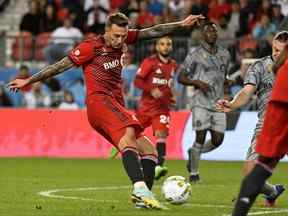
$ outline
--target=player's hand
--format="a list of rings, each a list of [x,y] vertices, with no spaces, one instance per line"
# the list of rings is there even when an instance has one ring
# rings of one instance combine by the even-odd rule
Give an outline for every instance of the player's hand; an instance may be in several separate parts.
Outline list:
[[[200,80],[197,80],[196,83],[195,87],[199,89],[204,93],[206,93],[204,94],[208,93],[211,89],[210,85]]]
[[[28,79],[16,79],[12,81],[7,84],[7,88],[8,87],[10,91],[15,92],[16,92],[20,89],[28,84]]]
[[[174,94],[171,98],[170,102],[171,104],[171,106],[175,106],[177,101],[176,97]]]
[[[181,22],[181,26],[186,27],[187,27],[191,26],[195,24],[200,25],[200,20],[202,20],[206,18],[202,15],[189,15],[189,16],[184,19],[185,20],[179,21]]]
[[[233,104],[231,104],[233,103],[227,100],[218,100],[215,106],[217,111],[222,112],[226,112],[224,113],[230,112],[234,110],[232,107]]]
[[[162,97],[163,95],[163,94],[160,90],[159,88],[155,88],[151,90],[150,94],[151,94],[153,98],[158,99]]]

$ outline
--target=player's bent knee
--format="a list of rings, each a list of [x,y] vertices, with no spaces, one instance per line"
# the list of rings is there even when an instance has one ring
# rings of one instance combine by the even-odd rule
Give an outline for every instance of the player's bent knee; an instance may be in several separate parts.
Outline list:
[[[281,158],[275,158],[277,157],[273,158],[269,158],[264,156],[259,155],[258,160],[259,162],[266,165],[272,169],[274,169],[278,163],[280,159]]]
[[[161,131],[157,130],[156,132],[155,130],[155,136],[156,138],[160,138],[164,139],[167,138],[168,135],[167,131]]]
[[[219,147],[223,142],[224,138],[224,134],[220,133],[222,134],[217,134],[217,136],[213,136],[211,140],[213,145],[216,147]]]
[[[148,154],[156,155],[157,157],[157,151],[153,144],[152,143],[147,137],[143,136],[142,136],[137,139],[137,148],[139,151],[139,153],[143,155]]]
[[[129,128],[126,128],[126,132],[125,133],[120,140],[118,144],[118,147],[120,150],[121,151],[126,148],[129,147],[136,149],[137,149],[137,142],[135,133],[135,129],[131,127],[127,127]]]

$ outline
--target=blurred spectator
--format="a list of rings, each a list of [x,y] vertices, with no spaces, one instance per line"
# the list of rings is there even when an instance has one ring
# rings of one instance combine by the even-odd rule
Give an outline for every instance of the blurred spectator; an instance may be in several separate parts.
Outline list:
[[[29,2],[29,10],[22,18],[20,24],[20,31],[25,31],[29,32],[34,35],[37,35],[40,31],[40,27],[41,15],[39,9],[39,4],[37,0],[33,0]]]
[[[233,32],[230,28],[229,30],[228,24],[227,17],[228,16],[224,15],[219,18],[218,26],[219,24],[218,33],[218,38],[220,43],[226,48],[227,48],[235,43],[235,32]]]
[[[44,83],[48,88],[50,92],[51,102],[51,107],[58,107],[62,99],[63,95],[63,94],[60,83],[56,78],[52,77],[44,81]]]
[[[135,109],[137,105],[137,98],[141,95],[141,91],[135,87],[133,83],[138,67],[132,62],[133,58],[133,57],[130,53],[126,52],[123,56],[122,81],[123,79],[123,89],[125,102],[125,106],[130,109]]]
[[[127,0],[110,0],[111,10],[117,12],[115,11],[119,11],[119,9],[123,7],[126,1]]]
[[[249,34],[249,21],[253,18],[252,13],[253,15],[253,9],[249,7],[248,0],[239,0],[240,4],[239,21],[239,31],[237,35],[239,37],[246,35],[248,32]]]
[[[15,78],[16,79],[26,79],[30,77],[29,69],[28,66],[24,65],[21,65],[19,69],[19,71]],[[21,92],[25,93],[30,91],[32,87],[31,85],[28,85],[26,86],[22,88],[21,87]]]
[[[272,0],[273,5],[274,4],[277,4],[281,6],[281,12],[284,16],[288,16],[288,0]]]
[[[239,52],[242,53],[243,53],[244,50],[250,49],[255,50],[258,46],[258,41],[254,38],[253,38],[252,34],[248,34],[246,35],[240,39],[239,44]]]
[[[140,4],[140,9],[138,18],[137,22],[138,26],[141,26],[142,28],[149,27],[155,24],[155,17],[148,11],[147,10],[147,3],[145,1],[141,1]]]
[[[71,110],[75,110],[79,109],[79,106],[75,103],[73,94],[70,91],[66,90],[64,92],[63,98],[63,102],[61,102],[58,108],[61,109]]]
[[[27,108],[36,108],[45,107],[49,107],[51,103],[51,99],[49,95],[45,92],[44,93],[43,87],[41,82],[37,82],[32,85],[32,90],[24,95],[24,103]]]
[[[6,93],[4,87],[4,85],[2,84],[0,84],[0,107],[8,107],[12,106],[12,103],[10,99]]]
[[[271,19],[272,15],[272,9],[271,0],[262,0],[261,6],[258,8],[256,16],[256,20],[259,21],[264,13],[265,14]]]
[[[233,81],[233,85],[230,86],[230,92],[232,97],[234,97],[238,91],[242,89],[243,85],[244,77],[245,79],[246,72],[249,66],[253,61],[253,58],[255,58],[255,54],[254,50],[250,49],[246,49],[240,54],[242,54],[240,58],[240,68],[233,73],[229,75],[229,80],[231,80]]]
[[[208,12],[208,6],[201,1],[203,0],[194,0],[196,1],[192,1],[191,14],[192,14],[196,15],[201,14],[206,17]]]
[[[155,16],[162,16],[164,12],[164,4],[159,0],[149,0],[148,3],[149,1],[147,8],[150,13]]]
[[[51,42],[44,50],[44,54],[48,63],[52,64],[64,57],[68,52],[71,48],[72,49],[75,44],[76,43],[81,40],[83,36],[80,30],[72,26],[72,22],[70,18],[66,18],[62,27],[58,27],[55,31],[54,30],[51,36]]]
[[[231,10],[231,8],[230,4],[227,3],[226,0],[212,0],[209,6],[208,17],[211,20],[215,22],[218,22],[220,18],[221,17],[229,14]]]
[[[256,24],[253,30],[253,37],[257,39],[267,39],[268,36],[276,32],[277,30],[277,29],[274,23],[271,23],[270,20],[269,16],[266,14],[262,14],[260,21]]]
[[[49,4],[45,9],[45,13],[42,15],[41,22],[41,32],[51,32],[55,30],[59,25],[59,23],[57,19],[56,13],[54,8],[53,5]]]
[[[120,10],[121,12],[125,14],[129,17],[131,17],[132,14],[137,13],[138,15],[139,11],[139,5],[137,1],[138,0],[128,0],[122,7]]]
[[[47,6],[48,5],[48,1],[46,0],[37,0],[39,5],[39,12],[42,14],[44,14]]]
[[[184,5],[184,0],[170,0],[168,4],[168,7],[169,9],[172,13],[176,20],[180,19],[182,17],[182,13],[184,9],[185,3]]]
[[[233,2],[231,5],[231,10],[232,10],[230,15],[230,19],[228,25],[228,29],[230,29],[233,33],[235,37],[239,31],[240,15],[240,4],[237,2]]]
[[[107,17],[110,11],[110,2],[106,0],[86,0],[84,6],[84,10],[87,15],[87,23],[88,31],[93,32],[99,33],[103,33],[104,31],[105,23],[107,19]]]
[[[132,28],[136,28],[138,27],[138,23],[137,23],[138,21],[139,13],[135,12],[131,13],[130,12],[129,18],[130,24],[129,22],[129,27]]]
[[[281,10],[281,6],[279,5],[273,5],[272,10],[272,24],[273,22],[278,29],[279,27],[284,20],[285,16],[282,14]],[[288,5],[288,2],[287,3]]]

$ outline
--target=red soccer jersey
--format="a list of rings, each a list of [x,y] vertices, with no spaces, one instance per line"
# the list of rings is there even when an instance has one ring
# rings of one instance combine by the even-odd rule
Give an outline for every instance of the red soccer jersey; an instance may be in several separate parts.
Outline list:
[[[165,112],[163,113],[169,112],[170,107],[172,100],[173,95],[171,90],[172,80],[174,74],[177,67],[176,61],[171,59],[166,63],[162,62],[157,55],[153,55],[153,56],[146,58],[142,63],[140,67],[137,72],[135,80],[135,86],[143,90],[142,96],[139,103],[139,111],[142,112],[142,111],[156,114]],[[164,95],[159,99],[155,99],[151,96],[150,91],[157,86]]]
[[[106,45],[103,36],[85,40],[81,43],[69,53],[68,57],[78,66],[82,66],[84,73],[85,80],[87,88],[87,97],[91,96],[97,92],[103,92],[107,94],[112,94],[116,97],[122,97],[116,94],[121,94],[121,87],[120,83],[122,82],[121,78],[122,64],[122,54],[127,51],[127,44],[135,43],[138,38],[138,30],[129,30],[127,37],[126,42],[121,49],[114,49]]]
[[[277,73],[276,78],[272,92],[271,99],[271,101],[278,101],[288,103],[288,58],[287,56],[285,63],[282,65]]]

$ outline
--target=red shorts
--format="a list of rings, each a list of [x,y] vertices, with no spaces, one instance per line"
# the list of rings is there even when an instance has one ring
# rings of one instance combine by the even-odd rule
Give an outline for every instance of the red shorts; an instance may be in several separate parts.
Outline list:
[[[262,131],[257,138],[256,151],[261,155],[268,157],[282,157],[288,153],[288,104],[279,102],[270,101],[267,107],[264,121]]]
[[[137,118],[126,110],[116,99],[111,96],[104,94],[99,94],[91,96],[87,100],[87,112],[88,120],[90,124],[93,128],[110,142],[117,148],[120,140],[126,132],[126,128],[130,126],[131,127],[135,128],[136,138],[140,136],[143,129],[140,123]]]
[[[146,128],[152,125],[153,132],[155,135],[155,131],[163,131],[167,133],[167,135],[169,134],[170,120],[170,115],[169,113],[165,113],[161,114],[150,115],[147,113],[141,112],[137,112],[137,114],[136,115],[140,122],[143,127]]]

